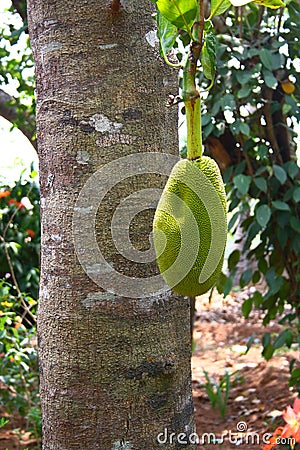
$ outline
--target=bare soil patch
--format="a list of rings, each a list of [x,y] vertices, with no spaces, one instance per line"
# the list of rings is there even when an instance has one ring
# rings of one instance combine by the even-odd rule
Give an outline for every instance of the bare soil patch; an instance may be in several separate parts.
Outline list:
[[[277,334],[283,329],[275,321],[266,327],[262,326],[262,313],[256,310],[247,320],[242,317],[241,308],[244,293],[232,294],[225,298],[215,293],[210,303],[207,295],[197,298],[196,305],[196,318],[194,328],[194,350],[192,358],[193,388],[194,402],[196,414],[197,433],[204,444],[199,445],[199,449],[216,449],[229,450],[239,448],[250,450],[262,449],[263,440],[268,438],[267,433],[271,433],[279,424],[283,424],[280,413],[288,404],[292,404],[297,392],[288,387],[289,369],[289,364],[292,358],[300,359],[297,351],[289,351],[285,353],[277,353],[268,363],[261,355],[261,338],[266,331]],[[218,383],[226,371],[231,375],[231,384],[225,418],[222,418],[218,408],[213,409],[203,384],[205,380],[203,369]],[[255,333],[255,343],[245,355],[245,346],[253,333]],[[217,443],[207,443],[214,437],[221,440]],[[205,434],[202,433],[212,433],[211,437]]]

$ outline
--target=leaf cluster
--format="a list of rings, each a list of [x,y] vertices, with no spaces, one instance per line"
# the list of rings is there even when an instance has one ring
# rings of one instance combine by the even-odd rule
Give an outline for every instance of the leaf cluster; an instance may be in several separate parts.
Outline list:
[[[201,43],[201,61],[202,71],[204,75],[210,83],[209,88],[212,86],[216,71],[216,50],[217,42],[215,34],[213,19],[221,14],[223,14],[232,6],[241,6],[254,0],[211,0],[209,16],[205,19],[204,14],[204,2],[199,0],[150,0],[156,2],[157,12],[156,16],[158,27],[158,36],[160,44],[160,53],[168,65],[175,67],[180,67],[180,64],[174,64],[169,61],[168,54],[173,48],[177,47],[176,39],[179,38],[185,47],[195,42]],[[264,6],[276,9],[285,5],[281,0],[258,0],[255,2]]]
[[[2,406],[7,414],[18,414],[26,419],[28,431],[39,441],[41,434],[41,421],[38,379],[38,370],[35,315],[36,311],[39,279],[39,255],[40,233],[39,204],[39,189],[33,179],[24,182],[21,177],[12,187],[5,185],[0,187],[0,241],[0,356],[1,372],[0,377]],[[26,202],[30,205],[30,209],[25,208]],[[34,178],[35,173],[31,172]]]
[[[40,231],[39,188],[34,179],[25,182],[22,177],[11,187],[3,185],[0,189],[0,236],[5,235],[5,243],[0,241],[0,279],[9,276],[8,280],[11,281],[11,272],[5,249],[5,246],[8,251],[13,269],[21,291],[26,292],[36,301],[38,297],[39,271]],[[21,204],[22,198],[28,198],[33,208],[29,210]],[[1,198],[1,192],[9,192],[9,195]],[[32,172],[33,178],[36,173]]]
[[[300,16],[300,7],[292,0],[282,14],[277,16],[253,4],[244,7],[238,22],[230,10],[226,17],[226,24],[219,35],[219,43],[217,47],[217,72],[216,81],[203,107],[203,135],[208,150],[213,150],[212,142],[218,142],[228,157],[231,164],[224,173],[229,203],[229,230],[234,238],[238,230],[242,230],[242,238],[235,242],[241,247],[231,252],[228,259],[228,273],[219,280],[219,289],[226,294],[237,284],[241,289],[250,283],[254,286],[265,286],[265,289],[256,290],[242,305],[243,316],[248,317],[254,307],[264,311],[264,325],[277,320],[285,327],[281,334],[274,337],[266,334],[263,340],[263,356],[268,360],[281,346],[288,347],[300,343],[300,180],[299,166],[296,154],[297,125],[300,119],[299,61],[300,51],[297,26]],[[292,384],[299,384],[300,370],[291,364]],[[249,265],[241,271],[240,260],[246,256]],[[198,72],[199,84],[205,84],[203,74]]]
[[[38,377],[38,371],[37,348],[35,341],[36,327],[26,328],[21,321],[21,317],[16,312],[19,303],[19,299],[11,294],[13,290],[11,285],[4,280],[0,280],[0,308],[1,312],[0,321],[0,349],[1,371],[0,379],[1,385],[1,398],[7,414],[15,414],[16,410],[20,416],[26,418],[28,423],[27,431],[30,431],[37,440],[41,435],[41,422]]]
[[[13,2],[10,8],[2,14],[4,19],[0,27],[0,89],[7,93],[11,93],[13,88],[13,95],[11,98],[11,106],[16,110],[16,117],[10,119],[15,127],[23,129],[25,125],[33,129],[28,130],[28,135],[34,135],[34,122],[33,118],[35,111],[35,103],[34,92],[35,84],[33,66],[34,68],[33,58],[27,33],[26,8],[26,1],[17,1],[18,13]],[[22,17],[18,14],[22,12]]]

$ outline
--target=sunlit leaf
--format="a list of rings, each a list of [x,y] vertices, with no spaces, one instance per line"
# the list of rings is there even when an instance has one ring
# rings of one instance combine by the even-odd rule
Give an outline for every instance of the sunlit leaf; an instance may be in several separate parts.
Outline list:
[[[265,6],[270,8],[275,9],[285,6],[285,4],[280,0],[255,0],[255,4],[256,3],[260,5]],[[230,0],[231,4],[236,7],[242,6],[252,2],[252,0]]]
[[[167,53],[170,51],[174,44],[178,34],[178,28],[170,22],[158,11],[157,16],[158,32],[158,36],[160,43],[160,48],[161,54],[167,61]]]
[[[231,4],[230,0],[212,0],[211,3],[211,11],[210,18],[212,18],[216,16],[224,13],[231,5]]]
[[[196,17],[197,11],[197,0],[157,0],[156,4],[159,11],[166,19],[178,28],[186,30],[190,33],[191,28]]]
[[[216,53],[215,49],[216,45],[216,41],[215,36],[213,32],[210,32],[206,34],[205,41],[202,49],[201,56],[201,61],[203,69],[204,74],[206,78],[212,81],[214,80],[216,69]]]
[[[272,9],[275,9],[286,6],[285,5],[285,3],[280,0],[255,0],[255,3]]]

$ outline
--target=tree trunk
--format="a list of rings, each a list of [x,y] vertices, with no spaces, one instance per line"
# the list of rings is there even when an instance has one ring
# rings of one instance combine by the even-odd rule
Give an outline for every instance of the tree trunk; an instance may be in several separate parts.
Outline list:
[[[176,93],[176,73],[163,65],[154,45],[155,25],[151,16],[153,5],[149,0],[106,1],[102,0],[28,0],[29,32],[36,65],[38,148],[39,146],[42,226],[41,282],[38,321],[38,332],[43,423],[43,449],[59,450],[136,449],[180,448],[194,430],[190,366],[190,324],[189,299],[176,296],[160,284],[155,262],[150,260],[149,237],[155,203],[146,188],[161,188],[171,167],[169,155],[178,153],[177,132],[177,110],[165,106],[169,93]],[[124,239],[124,225],[134,248]],[[188,443],[184,448],[195,449],[196,445]],[[146,197],[144,210],[140,204],[144,202],[143,191]],[[118,251],[116,241],[122,248]]]

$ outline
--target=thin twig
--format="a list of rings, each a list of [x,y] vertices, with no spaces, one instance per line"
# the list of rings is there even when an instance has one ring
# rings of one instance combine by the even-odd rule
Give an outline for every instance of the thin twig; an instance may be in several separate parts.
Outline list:
[[[277,30],[277,34],[281,33],[280,32],[281,25],[283,14],[284,9],[285,8],[281,7],[279,13],[278,19]]]
[[[200,15],[200,19],[199,26],[200,24],[199,31],[199,42],[201,45],[200,51],[201,51],[203,43],[202,41],[203,41],[204,22],[205,18],[204,17],[204,0],[199,0]]]

